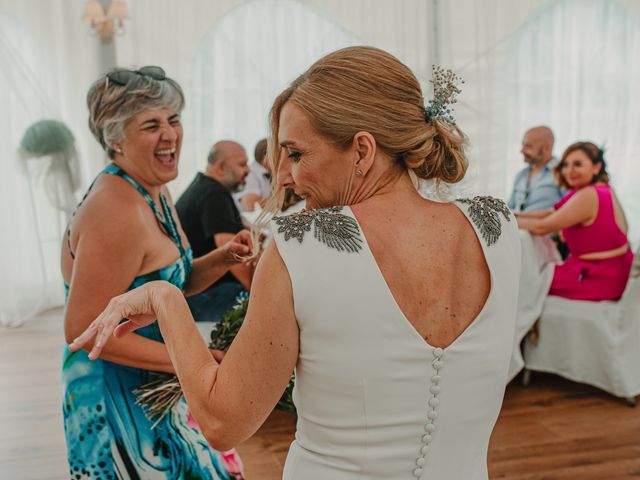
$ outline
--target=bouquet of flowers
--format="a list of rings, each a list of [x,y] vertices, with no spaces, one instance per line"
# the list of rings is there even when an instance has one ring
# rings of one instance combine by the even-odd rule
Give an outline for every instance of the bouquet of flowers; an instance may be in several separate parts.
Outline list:
[[[136,403],[142,406],[148,418],[154,422],[152,428],[156,426],[169,411],[175,406],[182,396],[182,391],[177,376],[168,374],[157,374],[158,378],[138,388],[134,392],[137,396]],[[221,350],[226,352],[240,329],[247,311],[249,296],[247,292],[239,294],[236,300],[236,305],[224,314],[220,323],[216,324],[211,332],[209,348]],[[295,413],[295,408],[292,397],[294,381],[293,375],[276,407],[281,410],[289,411]]]

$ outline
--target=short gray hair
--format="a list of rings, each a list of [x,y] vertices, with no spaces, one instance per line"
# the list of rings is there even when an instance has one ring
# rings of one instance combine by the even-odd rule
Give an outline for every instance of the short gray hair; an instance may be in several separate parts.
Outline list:
[[[133,116],[142,111],[160,108],[169,108],[179,113],[183,110],[185,102],[183,92],[179,84],[168,77],[163,80],[157,80],[145,75],[140,74],[123,85],[119,85],[107,79],[106,75],[101,77],[92,84],[87,95],[87,103],[89,110],[89,127],[92,133],[112,160],[115,156],[115,152],[112,147],[113,143],[121,140],[124,136],[124,125]],[[110,73],[122,69],[114,69]]]

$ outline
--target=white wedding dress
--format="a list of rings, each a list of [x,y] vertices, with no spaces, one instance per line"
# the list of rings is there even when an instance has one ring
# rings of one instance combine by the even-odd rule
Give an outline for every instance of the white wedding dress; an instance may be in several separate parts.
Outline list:
[[[472,202],[456,204],[473,222],[486,258],[492,282],[489,296],[480,314],[452,344],[443,350],[429,346],[404,316],[390,292],[350,208],[344,206],[274,218],[274,236],[291,278],[300,338],[294,397],[298,415],[297,431],[286,461],[283,478],[289,480],[421,479],[470,480],[487,478],[486,456],[489,439],[501,406],[513,342],[520,262],[520,244],[515,221],[502,202],[485,197],[476,197]]]

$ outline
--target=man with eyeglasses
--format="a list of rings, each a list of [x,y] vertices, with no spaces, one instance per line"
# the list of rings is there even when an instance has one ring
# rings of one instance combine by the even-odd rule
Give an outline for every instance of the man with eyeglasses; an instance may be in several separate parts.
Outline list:
[[[528,130],[523,138],[521,152],[527,166],[516,175],[514,186],[508,204],[509,208],[515,212],[545,210],[550,208],[563,197],[564,193],[557,183],[552,169],[557,161],[553,156],[554,135],[551,129],[545,126],[538,126]]]

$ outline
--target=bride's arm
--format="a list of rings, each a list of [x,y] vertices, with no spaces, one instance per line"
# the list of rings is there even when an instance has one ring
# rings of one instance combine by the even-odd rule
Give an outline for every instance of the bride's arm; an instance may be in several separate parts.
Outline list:
[[[89,358],[96,358],[123,316],[131,319],[116,330],[118,336],[150,323],[157,318],[166,346],[190,408],[204,435],[214,448],[224,451],[250,437],[261,425],[277,403],[289,380],[298,356],[298,327],[294,314],[292,290],[288,272],[274,242],[270,243],[260,261],[256,271],[247,314],[238,335],[220,365],[213,359],[193,320],[181,291],[167,282],[153,282],[112,300],[109,306],[70,347],[74,351],[99,334]]]
[[[294,315],[291,283],[283,261],[272,241],[259,263],[255,276],[247,314],[239,332],[221,364],[217,364],[212,358],[191,318],[188,307],[183,298],[175,292],[167,296],[163,308],[158,311],[158,321],[172,361],[191,410],[209,443],[216,449],[223,451],[235,446],[251,436],[260,427],[274,407],[288,383],[298,355],[298,326]]]

